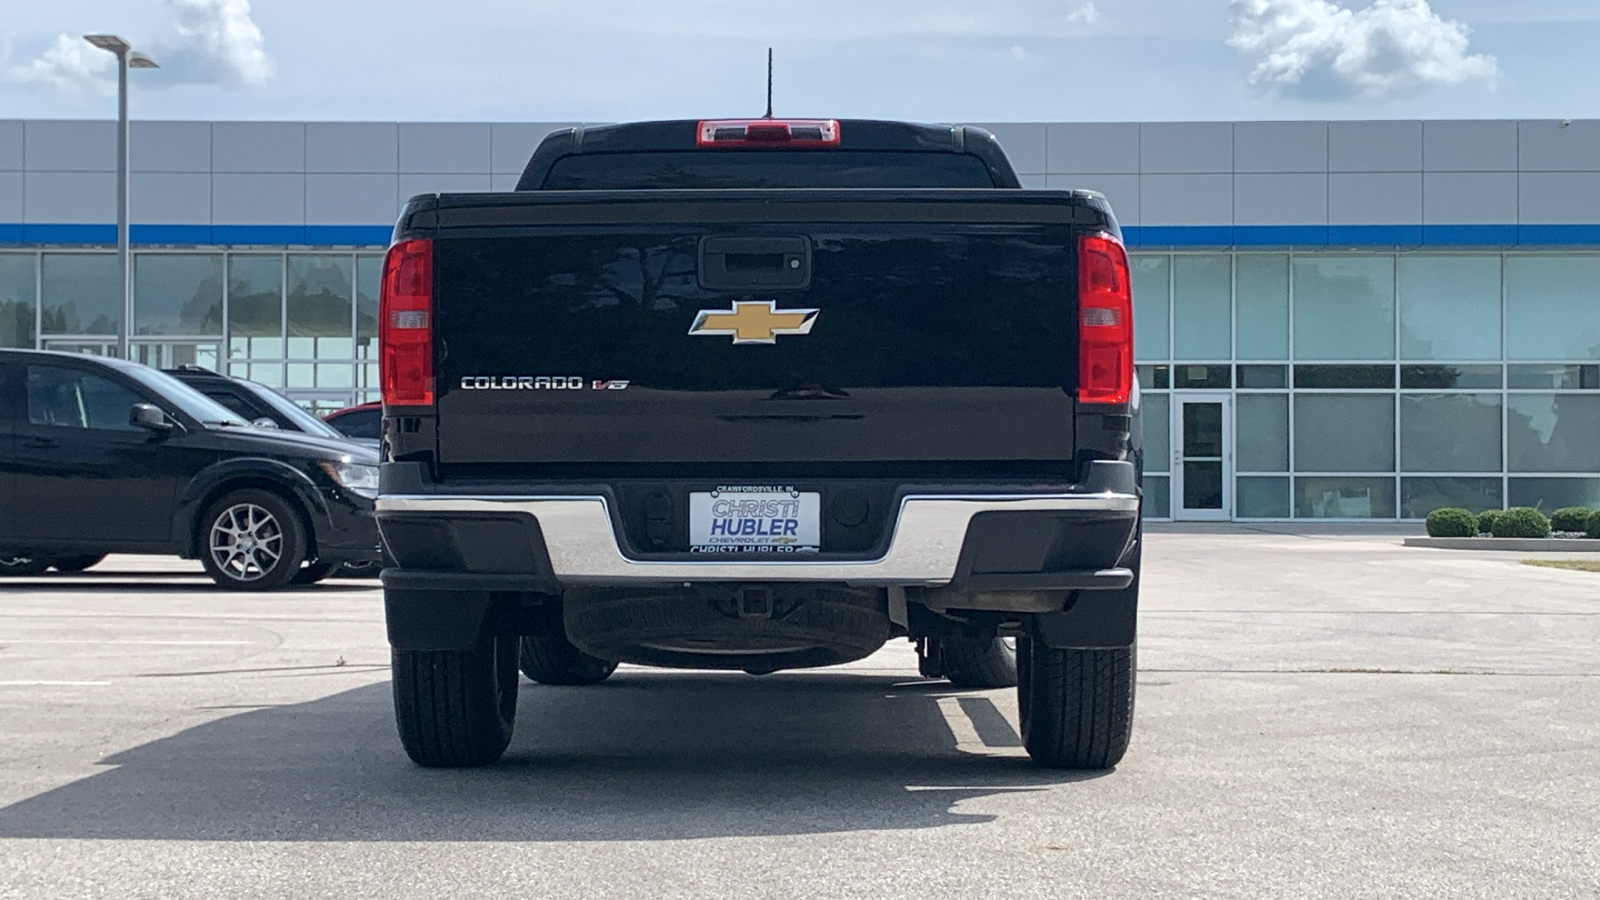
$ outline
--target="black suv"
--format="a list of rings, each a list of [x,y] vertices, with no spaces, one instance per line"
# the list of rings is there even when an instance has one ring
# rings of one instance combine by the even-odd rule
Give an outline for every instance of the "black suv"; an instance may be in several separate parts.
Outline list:
[[[255,426],[167,374],[132,362],[50,352],[0,349],[0,573],[31,575],[51,567],[69,571],[88,567],[108,552],[172,555],[200,559],[209,575],[224,588],[265,590],[320,580],[342,563],[373,561],[381,555],[373,515],[378,459],[374,452],[346,441]]]
[[[307,411],[274,389],[258,382],[227,376],[199,366],[183,366],[163,371],[215,401],[246,420],[258,425],[267,420],[281,429],[301,432],[326,438],[353,442],[377,450],[376,426],[371,439],[353,437]]]

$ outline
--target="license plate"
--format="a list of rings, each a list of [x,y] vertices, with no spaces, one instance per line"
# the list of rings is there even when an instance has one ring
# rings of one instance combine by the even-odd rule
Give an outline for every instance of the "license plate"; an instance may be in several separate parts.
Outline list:
[[[690,493],[690,547],[694,553],[782,553],[815,552],[820,551],[820,494],[772,486],[725,486],[709,492]]]

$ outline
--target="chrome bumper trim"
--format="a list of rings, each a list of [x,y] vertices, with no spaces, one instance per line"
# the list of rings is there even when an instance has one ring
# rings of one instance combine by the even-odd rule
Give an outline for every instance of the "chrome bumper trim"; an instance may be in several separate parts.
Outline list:
[[[851,561],[816,561],[783,557],[760,561],[644,561],[627,558],[621,551],[605,496],[507,496],[395,495],[378,498],[377,512],[440,514],[467,512],[524,513],[537,519],[556,579],[566,585],[724,581],[820,581],[870,585],[940,586],[953,580],[970,520],[979,513],[993,511],[1068,511],[1137,512],[1139,498],[1130,494],[1108,492],[1088,494],[1019,495],[920,495],[903,498],[889,550],[879,559]]]

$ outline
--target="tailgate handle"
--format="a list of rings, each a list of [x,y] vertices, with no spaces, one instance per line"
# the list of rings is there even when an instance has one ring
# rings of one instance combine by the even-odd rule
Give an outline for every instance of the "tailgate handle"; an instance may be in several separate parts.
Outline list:
[[[810,240],[802,236],[763,236],[715,235],[702,238],[699,249],[699,280],[702,287],[715,290],[801,290],[809,287],[811,272]]]

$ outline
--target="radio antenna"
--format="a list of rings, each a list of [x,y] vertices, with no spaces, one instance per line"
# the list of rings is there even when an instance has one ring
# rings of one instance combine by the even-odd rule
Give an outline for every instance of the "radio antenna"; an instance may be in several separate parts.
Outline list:
[[[764,118],[771,119],[774,117],[773,110],[772,95],[773,75],[773,50],[770,46],[768,49],[767,70],[767,99],[766,110]]]

